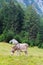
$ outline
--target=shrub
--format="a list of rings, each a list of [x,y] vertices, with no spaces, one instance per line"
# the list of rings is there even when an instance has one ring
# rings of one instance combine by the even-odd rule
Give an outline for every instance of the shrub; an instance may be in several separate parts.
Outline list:
[[[43,43],[39,43],[38,47],[41,48],[43,48]]]
[[[0,42],[4,41],[5,37],[4,39],[4,34],[3,34],[1,35],[0,36]]]
[[[4,32],[0,37],[0,41],[4,41],[9,42],[9,40],[10,40],[14,37],[14,33],[11,31],[6,32],[8,31]]]
[[[33,40],[29,40],[29,45],[32,46],[30,47],[35,46],[35,41]]]
[[[18,34],[17,34],[13,37],[20,43],[21,43],[21,36]]]

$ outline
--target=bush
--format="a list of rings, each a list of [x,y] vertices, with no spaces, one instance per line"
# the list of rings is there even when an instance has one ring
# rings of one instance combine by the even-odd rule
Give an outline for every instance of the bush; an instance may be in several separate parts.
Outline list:
[[[4,39],[4,34],[3,34],[1,35],[0,36],[0,42],[4,41],[5,37]]]
[[[43,43],[39,43],[38,47],[41,48],[43,48]]]
[[[4,32],[0,37],[0,41],[10,42],[8,41],[10,40],[14,37],[14,33],[11,31],[6,32],[8,31]]]
[[[21,42],[24,43],[28,43],[29,45],[29,33],[25,31],[22,31],[20,34],[21,38]]]
[[[21,43],[21,36],[18,34],[17,34],[13,37],[20,43]]]
[[[30,47],[35,46],[35,41],[33,40],[29,40],[29,45],[32,46]]]
[[[42,42],[41,48],[43,48],[43,44]]]

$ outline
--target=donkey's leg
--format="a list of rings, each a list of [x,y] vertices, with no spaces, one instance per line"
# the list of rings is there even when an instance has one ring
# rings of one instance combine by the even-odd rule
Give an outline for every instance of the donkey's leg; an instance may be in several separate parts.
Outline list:
[[[24,51],[26,56],[28,56],[28,51],[26,51],[28,50]]]
[[[16,53],[17,56],[21,55],[20,50],[17,50],[17,55]]]
[[[11,55],[14,55],[14,52],[16,51],[12,50],[11,53]]]
[[[11,55],[14,55],[13,51],[12,53],[11,51]]]

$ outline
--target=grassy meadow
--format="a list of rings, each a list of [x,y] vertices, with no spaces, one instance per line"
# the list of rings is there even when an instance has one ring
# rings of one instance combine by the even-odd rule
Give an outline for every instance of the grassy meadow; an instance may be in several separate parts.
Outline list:
[[[21,55],[17,56],[15,51],[15,53],[12,57],[10,53],[11,49],[11,48],[13,45],[3,42],[0,42],[0,65],[43,65],[43,49],[41,49],[37,47],[29,47],[28,50],[28,57],[27,55],[26,57],[24,53],[21,53]]]

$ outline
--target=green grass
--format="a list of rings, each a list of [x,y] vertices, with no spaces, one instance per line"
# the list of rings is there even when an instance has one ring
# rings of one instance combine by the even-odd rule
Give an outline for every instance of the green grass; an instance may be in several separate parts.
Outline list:
[[[23,54],[22,52],[20,56],[18,56],[16,55],[16,51],[15,53],[12,57],[10,53],[12,45],[8,44],[9,43],[0,42],[0,65],[43,65],[43,49],[40,49],[36,47],[29,47],[28,50],[28,56],[25,56],[24,52]]]

